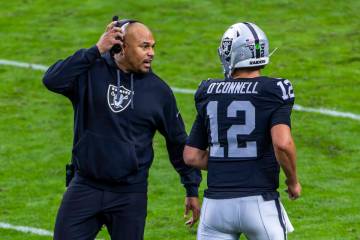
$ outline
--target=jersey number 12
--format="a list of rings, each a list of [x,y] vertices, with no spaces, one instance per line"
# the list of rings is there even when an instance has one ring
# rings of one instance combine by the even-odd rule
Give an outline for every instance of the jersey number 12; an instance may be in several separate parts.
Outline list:
[[[231,125],[226,134],[226,138],[228,147],[228,158],[242,158],[257,157],[257,148],[256,141],[246,141],[246,147],[238,147],[237,135],[250,135],[255,128],[255,108],[253,104],[249,101],[232,101],[227,108],[227,118],[233,118],[237,117],[237,111],[245,111],[245,124],[239,124]],[[211,139],[210,156],[213,157],[225,158],[224,147],[220,146],[219,139],[219,127],[218,116],[218,101],[210,101],[207,106],[207,114],[210,120],[210,129]]]

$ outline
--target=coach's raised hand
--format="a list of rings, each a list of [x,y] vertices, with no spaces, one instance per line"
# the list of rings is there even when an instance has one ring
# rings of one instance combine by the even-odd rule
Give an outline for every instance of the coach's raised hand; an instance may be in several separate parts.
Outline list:
[[[98,48],[100,53],[102,54],[110,50],[115,44],[120,44],[122,47],[124,36],[124,32],[122,32],[121,28],[115,26],[117,22],[118,21],[114,21],[107,25],[105,32],[102,35],[98,41],[96,45]]]

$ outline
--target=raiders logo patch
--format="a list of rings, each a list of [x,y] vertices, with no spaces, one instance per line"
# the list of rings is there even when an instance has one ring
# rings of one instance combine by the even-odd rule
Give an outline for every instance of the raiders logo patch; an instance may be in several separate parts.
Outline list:
[[[108,104],[111,110],[116,113],[120,112],[124,110],[128,107],[131,102],[131,97],[133,93],[128,89],[122,86],[118,87],[113,85],[109,85],[107,94],[107,98]]]
[[[231,49],[232,45],[232,40],[234,39],[230,38],[227,38],[223,39],[221,48],[222,48],[223,53],[227,56],[230,54]]]

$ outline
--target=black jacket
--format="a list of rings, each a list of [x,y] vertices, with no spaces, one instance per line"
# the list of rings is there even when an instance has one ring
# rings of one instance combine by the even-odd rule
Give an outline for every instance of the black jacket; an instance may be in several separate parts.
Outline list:
[[[148,172],[153,160],[153,138],[157,129],[165,138],[170,161],[181,177],[181,181],[187,190],[187,196],[197,196],[201,175],[199,171],[185,165],[182,156],[183,149],[187,136],[181,116],[177,108],[175,98],[169,86],[151,71],[145,74],[125,73],[118,68],[113,59],[109,54],[101,56],[96,46],[86,49],[82,49],[66,59],[58,61],[48,69],[43,78],[44,85],[51,91],[64,95],[71,100],[74,110],[74,141],[72,155],[76,171],[76,179],[92,186],[118,192],[146,192]]]

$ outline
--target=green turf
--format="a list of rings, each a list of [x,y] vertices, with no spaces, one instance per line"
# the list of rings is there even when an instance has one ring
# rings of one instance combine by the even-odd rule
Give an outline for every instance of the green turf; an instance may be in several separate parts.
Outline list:
[[[222,77],[216,49],[222,34],[230,24],[240,21],[254,21],[267,33],[271,48],[280,47],[263,73],[272,76],[289,78],[292,82],[296,93],[296,104],[317,108],[321,107],[360,114],[359,92],[360,88],[360,33],[358,13],[360,2],[355,0],[341,1],[320,0],[316,1],[157,1],[78,1],[13,0],[0,2],[0,58],[48,65],[71,54],[77,49],[93,46],[115,12],[125,17],[138,19],[148,24],[153,31],[157,40],[156,57],[153,66],[154,70],[172,86],[195,89],[200,80],[210,77]],[[72,107],[67,99],[49,92],[41,85],[42,72],[0,65],[0,222],[52,230],[57,209],[64,191],[64,166],[70,158],[72,138]],[[303,197],[297,201],[290,202],[284,193],[284,183],[280,188],[283,201],[296,230],[289,239],[345,239],[360,240],[360,139],[360,121],[330,117],[314,113],[293,112],[293,132],[298,151],[298,169],[303,188]],[[179,183],[179,179],[168,160],[163,139],[157,134],[155,141],[155,159],[150,173],[149,204],[145,238],[150,240],[169,239],[184,240],[195,239],[195,230],[184,227],[183,212],[184,190]],[[195,115],[192,95],[175,94],[188,131]],[[0,229],[0,240],[45,239],[51,238]],[[109,239],[106,231],[102,231],[98,238]],[[207,186],[204,180],[202,190]]]

